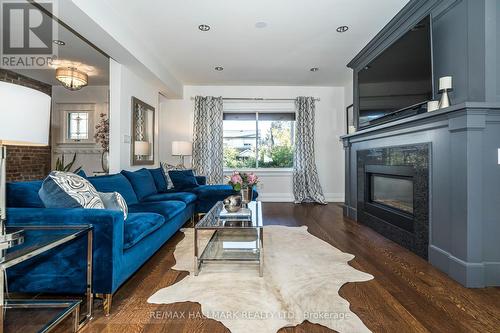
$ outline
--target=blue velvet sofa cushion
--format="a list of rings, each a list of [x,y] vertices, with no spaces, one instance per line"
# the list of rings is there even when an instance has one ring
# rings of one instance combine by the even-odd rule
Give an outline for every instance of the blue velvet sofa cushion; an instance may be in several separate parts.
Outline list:
[[[123,169],[121,173],[130,181],[139,201],[146,197],[157,193],[157,189],[152,174],[146,169],[145,168],[135,171],[130,171],[124,170]]]
[[[133,205],[129,205],[129,213],[134,213],[147,212],[161,214],[165,219],[167,221],[179,214],[184,210],[187,205],[180,201],[165,201],[163,202],[143,202]]]
[[[39,194],[40,198],[43,202],[45,207],[50,208],[79,208],[104,209],[104,205],[97,191],[94,187],[88,180],[73,173],[57,171],[52,171],[43,182]]]
[[[188,204],[196,202],[197,198],[195,194],[187,192],[175,192],[171,193],[160,193],[149,196],[143,199],[143,201],[147,202],[170,201],[172,200],[177,201],[181,201],[188,205]]]
[[[132,186],[128,180],[124,175],[120,174],[115,174],[113,175],[99,176],[95,177],[91,177],[87,178],[94,186],[99,192],[109,193],[110,192],[116,192],[120,193],[125,200],[128,206],[139,202]]]
[[[174,186],[175,190],[179,191],[183,191],[192,189],[198,187],[199,185],[194,174],[193,170],[169,170],[169,176]]]
[[[155,231],[159,228],[165,223],[165,219],[162,215],[151,213],[131,213],[124,224],[124,241],[123,248],[124,250],[128,249],[132,247],[144,238]]]
[[[156,187],[158,193],[162,193],[167,191],[168,187],[167,181],[162,167],[154,169],[148,169],[148,170],[151,174],[154,180]]]
[[[43,208],[44,204],[40,198],[38,193],[42,185],[42,181],[31,181],[29,182],[17,182],[7,183],[6,187],[7,203],[7,207],[26,208]]]
[[[191,190],[192,193],[196,194],[197,198],[196,213],[207,213],[218,201],[222,201],[227,197],[231,195],[235,195],[239,193],[239,192],[233,190],[230,185],[203,185],[198,187]],[[254,188],[252,200],[256,200],[258,193]]]
[[[196,180],[199,186],[200,185],[206,185],[206,176],[195,176]]]
[[[233,190],[231,185],[203,185],[198,187],[191,190],[191,192],[197,195],[199,200],[208,199],[212,197],[216,197],[220,198],[222,197],[226,198],[228,196],[238,194],[239,192]]]

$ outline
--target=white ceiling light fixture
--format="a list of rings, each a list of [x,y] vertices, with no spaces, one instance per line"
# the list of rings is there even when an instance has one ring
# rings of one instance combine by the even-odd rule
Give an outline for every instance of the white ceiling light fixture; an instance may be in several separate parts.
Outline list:
[[[61,82],[64,87],[72,91],[79,90],[88,85],[88,75],[74,67],[61,67],[56,69],[56,79]]]
[[[214,69],[217,71],[222,71],[225,69],[221,66],[216,66]]]
[[[255,26],[255,27],[260,29],[265,28],[267,27],[267,23],[262,21],[260,21],[256,23]]]
[[[349,30],[349,27],[344,25],[342,26],[340,26],[336,28],[336,31],[340,33],[343,33]]]
[[[57,45],[62,46],[66,45],[66,43],[64,41],[60,40],[53,40],[53,43]]]
[[[316,72],[319,71],[319,68],[317,67],[312,67],[314,68],[310,68],[311,73],[312,72]]]
[[[212,28],[208,25],[204,24],[200,24],[198,27],[199,30],[205,32],[210,30]]]

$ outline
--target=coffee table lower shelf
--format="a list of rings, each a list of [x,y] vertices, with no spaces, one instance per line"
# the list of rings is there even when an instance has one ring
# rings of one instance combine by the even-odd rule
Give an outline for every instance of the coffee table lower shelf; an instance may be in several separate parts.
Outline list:
[[[263,277],[263,228],[241,229],[219,229],[213,230],[213,234],[203,250],[199,254],[199,230],[195,229],[195,242],[194,273],[197,277],[203,263],[214,262],[225,263],[234,262],[256,263],[259,267],[259,276]]]

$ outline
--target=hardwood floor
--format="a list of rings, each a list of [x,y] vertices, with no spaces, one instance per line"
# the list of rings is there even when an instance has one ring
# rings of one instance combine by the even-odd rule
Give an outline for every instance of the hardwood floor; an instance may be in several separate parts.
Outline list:
[[[458,284],[417,256],[366,227],[343,217],[341,207],[335,203],[326,206],[312,205],[297,205],[285,203],[263,203],[265,225],[276,224],[291,226],[306,225],[310,233],[324,240],[343,251],[356,255],[350,263],[353,267],[374,275],[375,279],[367,282],[345,284],[339,293],[351,303],[351,308],[372,332],[444,332],[449,333],[470,332],[500,332],[500,288],[467,289]],[[173,250],[183,236],[179,232],[159,250],[114,296],[111,316],[104,317],[100,305],[96,309],[95,318],[83,332],[205,332],[215,333],[228,331],[222,324],[216,321],[202,318],[199,304],[188,302],[165,305],[148,304],[147,299],[155,292],[184,278],[188,273],[170,270],[174,263]],[[281,329],[279,333],[310,333],[333,332],[326,328],[306,322],[294,328]]]

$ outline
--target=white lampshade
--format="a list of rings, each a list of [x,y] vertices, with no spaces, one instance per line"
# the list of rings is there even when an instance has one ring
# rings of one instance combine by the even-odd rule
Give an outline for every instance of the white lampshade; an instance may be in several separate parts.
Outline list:
[[[0,100],[2,104],[0,108],[0,143],[6,145],[48,145],[49,139],[51,97],[44,93],[34,89],[6,82],[0,82]]]
[[[188,141],[173,141],[172,144],[172,155],[175,156],[191,156],[192,154],[192,143]]]
[[[147,141],[135,141],[134,144],[134,152],[136,156],[146,156],[150,155],[150,143]]]
[[[452,77],[450,76],[444,76],[446,77],[441,77],[439,80],[439,90],[443,90],[452,89]]]

